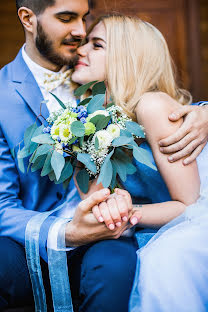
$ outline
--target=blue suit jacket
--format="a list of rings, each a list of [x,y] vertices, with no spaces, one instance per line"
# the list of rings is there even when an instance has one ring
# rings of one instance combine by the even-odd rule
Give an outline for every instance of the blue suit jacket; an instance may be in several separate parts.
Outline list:
[[[23,59],[21,49],[15,60],[3,68],[0,72],[0,235],[9,237],[23,245],[25,244],[25,230],[27,223],[31,217],[38,213],[50,210],[56,207],[64,196],[65,192],[62,185],[55,185],[46,177],[40,177],[40,172],[22,174],[18,168],[16,159],[13,159],[9,150],[22,141],[26,128],[31,125],[37,120],[38,126],[42,123],[38,117],[40,111],[40,104],[43,99],[42,94],[32,74]],[[40,234],[40,254],[46,261],[47,257],[45,245],[46,245],[48,230],[55,217],[51,215],[43,225]],[[42,114],[46,119],[48,116],[48,111],[45,103],[42,107]]]

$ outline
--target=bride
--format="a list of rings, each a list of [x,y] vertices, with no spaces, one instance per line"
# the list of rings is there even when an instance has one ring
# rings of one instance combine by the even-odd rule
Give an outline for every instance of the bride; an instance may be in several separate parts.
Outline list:
[[[79,84],[84,84],[93,80],[105,81],[109,93],[117,105],[121,106],[129,116],[145,127],[146,141],[141,144],[147,151],[159,170],[156,172],[132,159],[138,170],[134,175],[129,176],[123,186],[124,190],[116,190],[117,194],[122,193],[133,201],[133,214],[130,220],[132,225],[138,224],[136,233],[139,243],[143,233],[137,229],[144,228],[161,229],[149,242],[146,246],[138,250],[138,262],[136,275],[130,303],[130,312],[183,311],[195,312],[208,311],[208,298],[206,291],[208,284],[208,271],[206,265],[208,258],[208,246],[205,242],[208,231],[207,194],[208,174],[205,156],[208,151],[207,145],[197,160],[188,166],[184,166],[181,160],[171,164],[159,149],[158,141],[173,133],[180,127],[182,120],[174,123],[168,120],[168,115],[182,105],[191,103],[191,95],[186,91],[178,88],[174,76],[171,59],[164,36],[154,26],[137,18],[118,15],[110,15],[99,18],[89,31],[86,42],[78,49],[79,59],[71,79]],[[119,212],[115,206],[106,211],[107,207],[103,202],[93,212],[99,222],[104,222],[111,230],[113,225],[118,226],[118,220],[121,220]]]

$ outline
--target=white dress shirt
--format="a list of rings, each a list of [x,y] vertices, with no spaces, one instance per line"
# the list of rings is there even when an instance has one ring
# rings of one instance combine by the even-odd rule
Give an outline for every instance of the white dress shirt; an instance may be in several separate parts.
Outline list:
[[[42,67],[33,61],[27,54],[25,50],[25,44],[22,49],[22,55],[25,62],[29,68],[33,75],[42,93],[44,100],[48,101],[46,104],[48,109],[50,113],[58,109],[60,109],[60,106],[53,96],[48,92],[44,83],[45,78],[45,74],[53,74],[54,72]],[[53,95],[54,93],[63,103],[72,102],[74,107],[76,107],[76,100],[71,91],[70,90],[69,86],[65,85],[61,85],[52,91]],[[60,72],[64,72],[67,68],[65,65],[60,71]]]

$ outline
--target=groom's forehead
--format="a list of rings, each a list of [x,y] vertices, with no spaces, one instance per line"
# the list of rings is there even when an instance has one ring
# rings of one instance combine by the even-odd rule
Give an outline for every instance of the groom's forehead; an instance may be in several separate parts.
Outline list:
[[[89,9],[89,5],[88,0],[55,0],[53,5],[50,7],[49,8],[53,9],[51,10],[56,10],[66,12],[72,12],[82,14],[80,13],[86,14],[87,13]]]

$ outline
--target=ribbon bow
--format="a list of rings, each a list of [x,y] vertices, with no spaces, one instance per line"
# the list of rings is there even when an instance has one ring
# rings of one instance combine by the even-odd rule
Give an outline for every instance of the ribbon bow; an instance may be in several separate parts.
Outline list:
[[[70,85],[70,81],[71,71],[70,69],[64,72],[54,73],[47,74],[49,73],[44,73],[44,86],[47,91],[50,92],[60,86],[63,85],[69,86]]]

